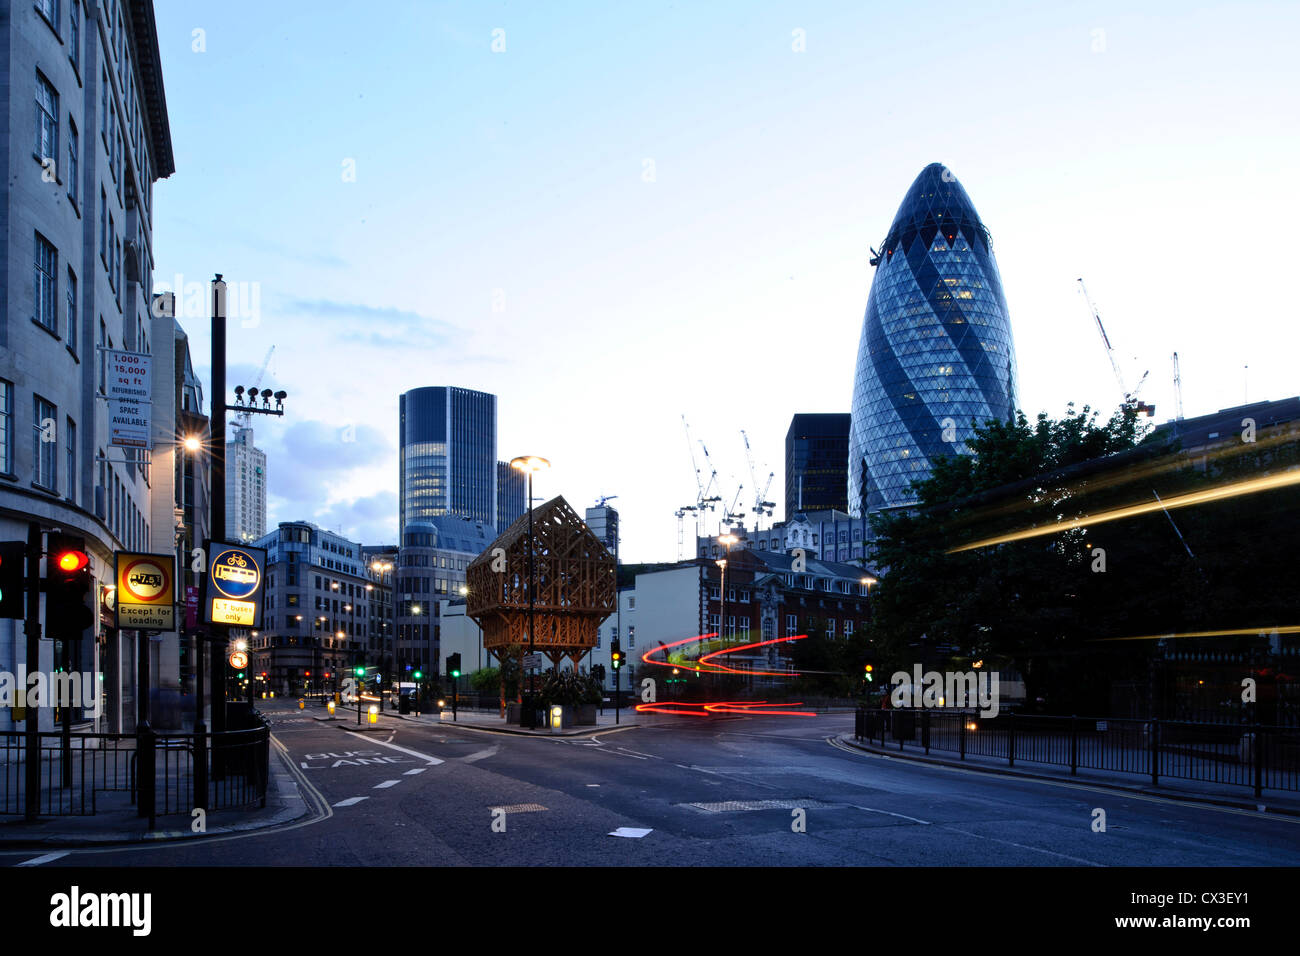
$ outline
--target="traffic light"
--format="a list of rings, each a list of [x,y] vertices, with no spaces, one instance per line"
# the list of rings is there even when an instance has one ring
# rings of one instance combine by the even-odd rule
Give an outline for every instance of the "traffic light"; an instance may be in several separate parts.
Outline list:
[[[25,617],[25,604],[24,595],[25,589],[26,543],[21,541],[0,542],[0,618],[20,619]]]
[[[354,669],[354,675],[359,678],[363,678],[365,675],[365,666],[355,666]]]
[[[461,673],[461,656],[458,652],[448,656],[446,663],[448,677],[453,680],[458,679]]]
[[[874,682],[874,666],[870,663],[864,664],[864,670],[863,679],[868,682]]]
[[[413,678],[417,681],[422,679],[423,675],[422,671],[419,669],[413,670]]]
[[[611,667],[616,670],[622,667],[624,663],[624,659],[619,640],[614,640],[611,644]]]
[[[85,549],[84,537],[49,532],[47,539],[46,604],[46,631],[49,638],[76,640],[93,623],[94,614],[87,602],[92,590],[92,576],[88,567],[89,559]]]

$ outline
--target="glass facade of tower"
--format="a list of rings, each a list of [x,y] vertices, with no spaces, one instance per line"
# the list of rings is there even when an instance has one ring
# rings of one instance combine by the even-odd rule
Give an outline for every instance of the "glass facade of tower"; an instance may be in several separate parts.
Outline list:
[[[849,507],[854,514],[914,503],[911,482],[928,476],[932,459],[969,452],[964,441],[973,436],[973,424],[1013,418],[1017,403],[1017,373],[1008,312],[990,238],[963,187],[946,167],[932,163],[920,173],[902,202],[879,253],[861,334],[852,403],[849,454]]]
[[[843,413],[816,414],[800,413],[794,415],[786,437],[785,516],[788,520],[800,511],[837,510],[847,512],[847,464],[851,415]]]
[[[403,529],[408,523],[450,514],[494,525],[497,518],[496,403],[495,395],[453,387],[427,387],[410,390],[400,396],[399,450],[400,458],[400,524]]]

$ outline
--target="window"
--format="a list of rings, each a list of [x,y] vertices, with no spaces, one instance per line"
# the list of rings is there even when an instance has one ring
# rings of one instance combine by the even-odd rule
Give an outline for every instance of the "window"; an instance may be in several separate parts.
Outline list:
[[[80,71],[81,19],[80,0],[72,0],[70,20],[70,48],[69,57],[75,68]]]
[[[13,457],[12,430],[13,406],[13,384],[4,380],[0,380],[0,473],[12,474],[14,466]]]
[[[57,34],[59,17],[58,12],[58,0],[36,0],[35,5],[36,9],[47,22],[50,26]]]
[[[749,603],[751,599],[751,592],[746,589],[740,591],[740,597],[739,599],[741,603]]]
[[[99,250],[101,258],[106,268],[108,264],[108,214],[106,193],[101,186],[101,194],[100,237]]]
[[[854,632],[854,623],[851,619],[844,621],[844,634],[846,638],[851,638]]]
[[[797,620],[797,615],[791,614],[786,615],[786,637],[793,636],[796,634],[798,625]]]
[[[56,453],[57,441],[57,408],[37,395],[34,402],[33,439],[34,484],[52,491],[57,491]]]
[[[66,454],[66,497],[76,505],[78,499],[77,488],[76,447],[76,425],[72,417],[67,417],[66,422],[65,442]]]
[[[56,279],[55,274],[57,254],[53,246],[40,234],[36,232],[35,237],[34,268],[34,319],[48,330],[57,334],[56,299]]]
[[[108,338],[104,319],[100,317],[97,343],[98,361],[98,382],[100,394],[106,394],[106,349],[111,348],[111,342]]]
[[[36,83],[36,154],[44,162],[57,163],[58,119],[58,98],[53,86],[37,72]]]
[[[67,275],[67,334],[66,343],[73,352],[77,353],[78,333],[77,308],[77,280],[74,272],[69,267]]]
[[[834,619],[828,619],[827,624],[827,637],[833,639],[836,635],[836,623]]]
[[[79,201],[78,180],[79,158],[79,136],[74,121],[69,116],[68,156],[68,196],[75,202]]]

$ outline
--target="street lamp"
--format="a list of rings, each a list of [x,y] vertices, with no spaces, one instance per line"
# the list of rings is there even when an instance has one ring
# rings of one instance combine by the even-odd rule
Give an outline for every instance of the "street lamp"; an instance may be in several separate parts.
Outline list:
[[[529,610],[528,622],[529,638],[529,654],[534,653],[534,614],[535,592],[534,555],[535,542],[533,527],[533,474],[540,470],[549,469],[551,463],[546,459],[535,456],[524,456],[511,459],[510,466],[528,475],[528,566],[529,583],[528,588]],[[536,725],[533,703],[535,692],[535,668],[530,668],[529,681],[529,697],[525,707],[525,726],[530,729],[535,729]]]
[[[726,547],[726,557],[717,561],[721,571],[720,599],[721,609],[719,626],[722,636],[726,638],[726,593],[725,578],[726,566],[729,559],[730,546],[740,540],[737,536],[728,532],[718,536],[717,541]]]

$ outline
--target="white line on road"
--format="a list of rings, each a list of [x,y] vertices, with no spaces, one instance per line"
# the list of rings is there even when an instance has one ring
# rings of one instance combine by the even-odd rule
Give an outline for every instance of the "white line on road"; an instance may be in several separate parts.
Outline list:
[[[352,797],[333,804],[334,808],[351,806],[369,798],[366,795],[361,797]]]
[[[940,825],[942,829],[950,830],[969,836],[987,840],[1031,851],[1058,857],[1089,866],[1104,868],[1105,864],[1053,851],[974,833],[946,825]]]
[[[619,747],[618,750],[631,754],[653,759],[664,759],[664,758],[649,754],[645,754],[641,752],[635,751],[628,748]]]
[[[381,746],[419,758],[425,761],[430,765],[436,765],[445,762],[441,759],[434,757],[387,742],[369,739],[363,735],[348,731],[348,734],[375,745]]]
[[[462,762],[475,762],[494,755],[499,751],[501,745],[497,744],[485,749],[467,755],[461,758]]]
[[[424,772],[429,768],[426,767],[421,767],[419,768],[415,768],[407,771],[402,775],[417,775]]]
[[[853,808],[868,812],[880,813],[907,820],[924,825],[931,825],[931,822],[917,818],[889,811],[856,805],[851,805]]]
[[[69,854],[65,851],[63,852],[55,852],[47,854],[17,864],[15,865],[20,867],[27,866],[38,866],[58,859]]]
[[[374,786],[373,789],[386,789],[397,785],[402,781],[395,779],[382,782]]]
[[[619,837],[636,838],[642,838],[652,832],[652,829],[624,827],[620,827],[611,832],[607,835]]]

